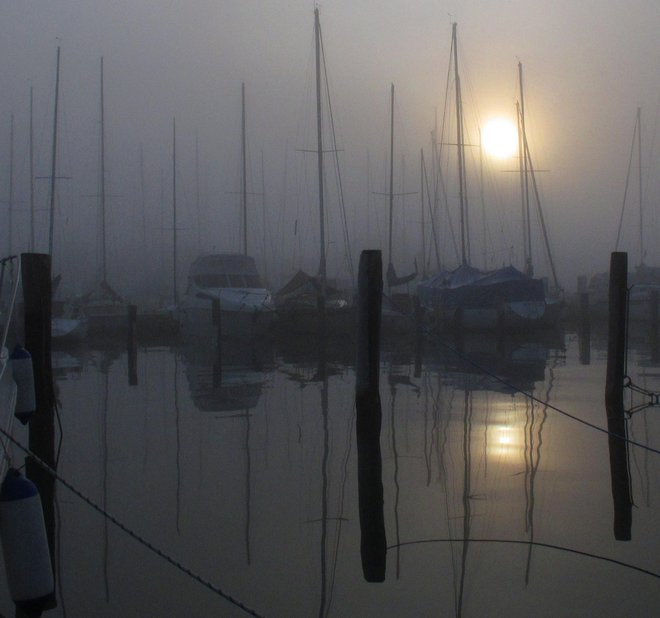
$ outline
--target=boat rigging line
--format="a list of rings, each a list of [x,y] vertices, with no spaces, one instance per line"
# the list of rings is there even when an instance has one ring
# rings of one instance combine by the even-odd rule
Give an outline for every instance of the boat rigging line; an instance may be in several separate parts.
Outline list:
[[[140,544],[187,576],[200,584],[209,590],[250,615],[260,618],[265,618],[263,614],[257,612],[225,592],[220,588],[196,573],[160,549],[140,535],[84,494],[52,468],[48,464],[1,427],[0,433],[22,451],[31,458],[46,472],[94,510]]]

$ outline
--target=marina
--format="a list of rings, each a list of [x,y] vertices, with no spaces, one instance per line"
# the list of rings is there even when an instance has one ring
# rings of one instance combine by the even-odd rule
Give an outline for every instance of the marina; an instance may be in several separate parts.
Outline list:
[[[459,12],[436,3],[310,6],[286,0],[275,4],[193,2],[155,8],[142,0],[106,4],[64,0],[55,6],[1,8],[0,27],[0,358],[0,618],[177,617],[387,618],[439,616],[656,617],[660,606],[660,414],[660,226],[658,16],[650,4],[633,0],[624,7],[464,5]]]
[[[344,349],[263,345],[223,349],[220,368],[213,353],[177,346],[138,347],[136,385],[129,385],[127,351],[82,346],[54,356],[55,387],[62,437],[58,447],[57,472],[66,485],[58,483],[55,495],[55,557],[58,605],[46,615],[136,615],[239,616],[245,613],[217,590],[264,616],[431,615],[650,615],[660,601],[656,478],[660,470],[655,439],[660,427],[656,408],[637,411],[628,422],[630,480],[634,505],[629,541],[616,540],[604,398],[606,342],[595,332],[587,346],[573,330],[547,341],[466,337],[459,348],[445,340],[427,340],[421,353],[411,340],[383,346],[381,362],[383,512],[387,543],[385,578],[381,583],[366,583],[362,572],[355,428],[355,362]],[[651,391],[660,389],[659,352],[643,338],[632,341],[628,365],[632,379]],[[0,613],[13,616],[12,602],[3,583],[0,596]]]

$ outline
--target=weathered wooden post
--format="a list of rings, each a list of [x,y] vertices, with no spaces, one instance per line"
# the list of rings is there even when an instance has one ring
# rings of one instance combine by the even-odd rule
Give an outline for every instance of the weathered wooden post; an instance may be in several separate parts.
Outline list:
[[[30,421],[29,428],[29,449],[53,470],[55,466],[55,442],[54,405],[55,401],[51,361],[51,257],[47,254],[26,253],[21,255],[21,270],[24,304],[24,325],[25,347],[32,356],[35,390],[36,410]],[[55,478],[30,456],[26,460],[26,475],[38,488],[42,503],[46,533],[50,550],[53,575],[55,576],[54,546],[55,514],[54,510]],[[56,598],[54,592],[41,600],[39,604],[41,609],[51,609],[57,606]]]
[[[214,325],[216,334],[216,359],[213,368],[213,384],[214,388],[218,388],[222,382],[222,329],[221,304],[219,298],[212,299],[212,324]]]
[[[632,512],[628,472],[628,449],[623,394],[625,371],[627,300],[627,252],[615,252],[611,254],[609,292],[608,353],[605,398],[609,436],[608,441],[610,460],[612,494],[614,506],[614,535],[616,540],[631,540]]]
[[[132,304],[128,305],[127,316],[127,344],[128,366],[128,377],[129,385],[133,386],[138,384],[137,367],[137,344],[136,335],[137,313],[137,306]]]
[[[386,542],[383,507],[382,463],[380,447],[380,436],[382,416],[379,388],[380,362],[380,338],[382,291],[382,263],[381,252],[377,250],[366,250],[361,253],[358,280],[358,316],[355,402],[357,412],[356,431],[357,439],[359,510],[361,537],[361,556],[364,579],[369,582],[381,582],[385,580],[386,560]]]

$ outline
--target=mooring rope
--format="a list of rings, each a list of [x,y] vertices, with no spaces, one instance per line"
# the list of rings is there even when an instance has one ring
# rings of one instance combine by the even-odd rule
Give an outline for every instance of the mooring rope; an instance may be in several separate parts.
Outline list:
[[[541,405],[545,406],[562,415],[593,429],[626,442],[629,444],[660,455],[660,450],[633,440],[627,437],[617,434],[568,412],[548,402],[544,401],[532,394],[522,389],[482,366],[465,355],[455,348],[441,340],[438,334],[433,333],[439,344],[451,351],[464,361],[483,373],[491,377],[515,392],[520,394]]]
[[[603,556],[572,548],[543,542],[511,539],[498,539],[476,538],[463,539],[459,538],[437,538],[402,542],[395,545],[388,546],[387,551],[394,548],[419,544],[446,543],[452,543],[466,541],[473,543],[515,544],[553,549],[612,563],[660,579],[660,574],[649,570],[614,558]]]
[[[626,309],[625,332],[624,369],[625,374],[623,387],[628,388],[631,392],[631,407],[625,412],[628,418],[632,417],[633,413],[643,410],[649,407],[660,406],[660,394],[648,390],[635,384],[630,376],[628,372],[629,348],[629,338],[630,330],[629,326],[630,322],[630,293],[635,284],[626,288]],[[632,406],[632,393],[636,393],[646,396],[650,399],[645,403],[640,404],[636,406]]]
[[[0,427],[0,432],[16,446],[28,455],[50,475],[89,506],[139,543],[186,575],[235,606],[252,616],[264,618],[264,616],[237,600],[217,586],[192,571],[192,570],[170,556],[124,524],[118,519],[85,495],[53,469],[44,461],[12,436]]]

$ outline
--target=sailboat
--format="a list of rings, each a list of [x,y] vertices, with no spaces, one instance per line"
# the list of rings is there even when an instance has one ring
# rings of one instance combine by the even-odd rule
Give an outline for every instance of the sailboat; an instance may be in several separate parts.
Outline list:
[[[101,255],[100,280],[95,288],[83,296],[81,300],[82,308],[88,320],[88,335],[93,336],[110,336],[126,330],[128,321],[128,304],[109,284],[107,274],[106,190],[105,181],[105,136],[104,113],[104,84],[103,57],[101,57],[100,68],[100,205],[101,231]]]
[[[483,271],[471,265],[470,260],[471,249],[467,192],[467,178],[461,84],[458,68],[457,35],[457,24],[453,22],[450,64],[453,60],[456,132],[460,234],[461,264],[453,270],[440,270],[418,285],[418,293],[421,305],[430,311],[437,326],[441,328],[449,326],[469,330],[490,330],[508,328],[547,326],[554,323],[547,311],[547,307],[544,281],[534,277],[528,263],[526,273],[511,265],[492,271]],[[527,154],[526,138],[524,138],[524,147]]]
[[[644,232],[644,201],[642,175],[641,116],[641,107],[637,109],[627,173],[625,183],[623,201],[620,213],[615,250],[619,252],[622,239],[622,228],[633,166],[634,155],[637,154],[638,214],[639,261],[633,272],[628,274],[628,280],[630,287],[628,298],[628,317],[635,321],[641,321],[649,319],[651,314],[651,295],[660,293],[660,267],[648,265],[646,261],[646,254]],[[590,309],[594,317],[602,318],[608,316],[608,295],[609,273],[605,272],[593,275],[589,282],[587,290],[590,297]]]
[[[381,321],[383,334],[408,333],[414,328],[411,312],[403,313],[399,307],[404,306],[408,311],[411,307],[409,294],[395,294],[393,288],[404,285],[415,279],[418,273],[416,267],[414,272],[403,276],[398,276],[393,262],[393,254],[394,188],[394,101],[395,92],[394,84],[391,84],[390,95],[390,135],[389,178],[389,191],[387,195],[389,199],[388,232],[388,264],[386,274],[387,294],[383,294],[382,311]],[[399,192],[398,196],[406,195]]]
[[[70,301],[58,300],[57,295],[58,287],[61,280],[61,275],[57,275],[52,282],[52,302],[53,314],[51,318],[51,336],[54,343],[78,341],[86,336],[88,328],[88,320],[77,304]],[[60,46],[57,51],[55,93],[52,141],[52,154],[50,182],[49,239],[49,254],[53,257],[54,239],[55,205],[57,170],[57,149],[60,63]],[[31,249],[34,250],[34,224],[33,153],[33,92],[31,88],[30,95],[30,185],[31,219],[30,223],[31,231]]]
[[[246,118],[245,109],[245,84],[242,84],[242,172],[241,207],[243,236],[241,253],[224,253],[204,254],[195,259],[189,268],[187,289],[177,308],[178,317],[184,337],[200,337],[208,341],[207,335],[219,325],[213,316],[214,306],[219,309],[220,329],[222,336],[250,339],[264,335],[270,328],[276,316],[271,292],[264,287],[254,258],[248,254]]]
[[[325,59],[322,50],[319,11],[315,7],[314,20],[316,107],[318,204],[319,204],[319,250],[320,255],[318,273],[314,276],[300,270],[274,295],[278,313],[278,330],[283,334],[309,334],[324,332],[340,335],[352,334],[356,327],[356,316],[352,298],[330,285],[327,278],[326,257],[324,151],[323,147],[322,110],[323,96],[322,63]]]
[[[557,324],[563,309],[563,291],[557,275],[542,207],[526,131],[522,62],[518,62],[518,67],[520,99],[516,106],[517,110],[519,143],[519,161],[523,220],[524,272],[529,278],[534,278],[534,270],[532,258],[532,245],[530,199],[530,180],[537,208],[539,221],[543,236],[544,246],[552,277],[552,289],[543,282],[544,291],[543,298],[535,298],[529,301],[508,303],[505,307],[506,314],[505,321],[511,326],[539,326],[552,327]]]

